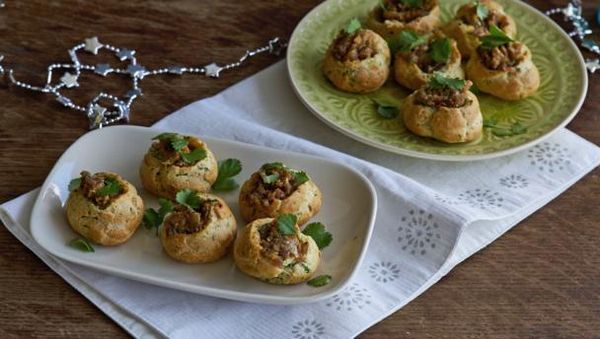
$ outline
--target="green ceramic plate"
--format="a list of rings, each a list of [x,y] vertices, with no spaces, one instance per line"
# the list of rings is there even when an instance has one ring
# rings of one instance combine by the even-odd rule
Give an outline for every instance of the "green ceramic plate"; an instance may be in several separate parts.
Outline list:
[[[516,136],[498,137],[486,128],[480,141],[466,144],[451,145],[416,136],[405,129],[401,119],[386,120],[378,116],[371,99],[383,99],[399,104],[409,93],[391,80],[380,91],[367,95],[358,95],[342,92],[333,87],[321,73],[320,67],[328,46],[340,29],[353,17],[365,17],[369,10],[378,4],[377,0],[370,1],[358,0],[329,0],[316,7],[299,23],[292,36],[288,50],[287,62],[291,82],[300,99],[315,115],[334,128],[347,135],[372,146],[396,153],[427,159],[458,161],[485,159],[513,153],[539,142],[567,124],[577,113],[583,102],[587,89],[587,75],[583,59],[577,47],[558,25],[537,10],[520,1],[498,0],[517,22],[519,34],[518,39],[526,43],[532,51],[534,61],[541,73],[541,87],[533,97],[517,102],[508,102],[486,95],[479,95],[484,117],[496,119],[498,127],[508,128],[517,121],[527,127],[527,132]],[[448,21],[459,7],[469,1],[461,0],[441,0],[443,20]]]

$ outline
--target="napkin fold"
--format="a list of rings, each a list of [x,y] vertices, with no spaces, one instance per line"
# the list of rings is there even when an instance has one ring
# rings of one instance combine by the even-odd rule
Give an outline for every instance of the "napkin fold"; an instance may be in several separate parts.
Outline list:
[[[516,154],[491,160],[463,163],[439,162],[415,159],[380,151],[352,140],[324,125],[299,102],[289,84],[285,63],[281,62],[215,96],[189,105],[161,120],[154,128],[236,140],[280,149],[313,154],[343,162],[359,170],[373,182],[380,202],[375,229],[366,257],[356,277],[343,292],[325,301],[307,305],[279,306],[243,303],[190,294],[111,276],[53,258],[34,242],[29,233],[29,215],[37,190],[2,205],[0,216],[6,227],[49,266],[131,334],[137,337],[195,337],[201,332],[215,338],[247,338],[275,337],[305,339],[328,338],[348,338],[358,334],[417,297],[459,263],[487,245],[568,188],[600,163],[600,149],[565,129],[534,147]]]

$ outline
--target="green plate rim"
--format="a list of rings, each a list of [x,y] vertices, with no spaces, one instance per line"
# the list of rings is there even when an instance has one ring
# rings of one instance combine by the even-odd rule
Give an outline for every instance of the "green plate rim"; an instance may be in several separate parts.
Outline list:
[[[503,150],[486,153],[466,155],[458,155],[438,154],[411,150],[378,142],[362,135],[352,129],[341,126],[314,107],[301,91],[297,82],[292,73],[291,55],[295,49],[302,29],[308,20],[319,13],[325,7],[338,0],[326,0],[307,13],[297,25],[291,36],[286,53],[286,60],[288,76],[292,85],[293,90],[302,103],[318,118],[326,124],[341,133],[367,145],[397,154],[423,159],[443,161],[468,161],[492,159],[512,154],[534,146],[550,137],[573,120],[582,107],[587,95],[589,84],[588,74],[583,55],[573,40],[556,22],[533,6],[521,1],[514,1],[536,14],[538,19],[547,21],[563,38],[567,40],[570,47],[575,53],[579,65],[583,83],[575,106],[568,116],[553,128],[542,135],[527,142]]]

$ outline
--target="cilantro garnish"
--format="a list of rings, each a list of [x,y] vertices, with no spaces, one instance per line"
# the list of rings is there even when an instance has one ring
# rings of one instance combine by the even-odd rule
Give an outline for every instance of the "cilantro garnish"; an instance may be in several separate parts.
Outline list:
[[[82,238],[76,238],[68,242],[69,246],[84,252],[95,252],[94,248],[92,246],[86,239]]]
[[[306,182],[310,180],[310,179],[307,174],[303,171],[298,171],[293,173],[294,178],[293,179],[293,183],[295,186],[299,186]]]
[[[168,141],[171,147],[180,157],[184,164],[189,165],[195,164],[197,162],[206,158],[207,154],[206,150],[202,149],[195,149],[190,152],[184,152],[183,149],[190,144],[187,137],[181,135],[176,133],[166,132],[168,133],[163,133],[153,138],[153,140]]]
[[[242,166],[240,160],[236,159],[228,159],[219,162],[218,167],[218,176],[216,180],[212,185],[212,189],[216,191],[229,191],[234,189],[239,186],[233,178],[241,172]]]
[[[158,232],[158,227],[163,223],[164,218],[168,213],[172,211],[173,207],[173,203],[167,199],[159,198],[158,200],[160,207],[158,211],[151,208],[145,210],[143,218],[143,223],[146,228],[151,229],[156,229]]]
[[[405,30],[393,36],[387,41],[391,51],[395,54],[397,51],[408,52],[413,50],[419,46],[427,43],[427,39],[414,31],[410,30]]]
[[[345,29],[345,32],[350,35],[354,34],[357,31],[362,27],[361,23],[357,18],[353,18],[348,24]]]
[[[374,99],[372,99],[372,100],[376,106],[376,111],[379,115],[380,116],[385,119],[392,119],[396,118],[399,114],[399,110],[398,107],[392,104]]]
[[[96,191],[96,195],[99,196],[108,196],[115,195],[120,193],[122,189],[120,182],[117,179],[110,177],[104,179],[104,186],[100,188]]]
[[[280,216],[276,218],[276,220],[279,233],[283,235],[294,235],[296,234],[296,230],[295,226],[297,222],[297,218],[296,215],[292,214],[285,214]]]
[[[331,233],[327,232],[325,227],[322,223],[318,222],[314,222],[307,225],[302,232],[304,234],[312,237],[315,242],[320,250],[326,247],[332,242],[333,238]]]
[[[401,3],[406,6],[413,8],[421,7],[423,4],[423,0],[400,0]]]
[[[445,63],[450,58],[451,52],[451,41],[447,38],[441,38],[433,41],[430,47],[429,53],[434,62],[439,63]]]
[[[279,169],[285,169],[286,166],[283,163],[279,162],[274,162],[272,163],[268,163],[263,165],[261,168],[266,171],[268,170]]]
[[[489,13],[489,9],[483,4],[479,1],[476,1],[475,3],[476,9],[476,13],[478,17],[481,21],[483,21],[488,17]]]
[[[432,77],[427,86],[432,89],[443,89],[448,88],[456,90],[462,90],[465,85],[465,80],[456,78],[449,78],[439,73],[435,73]]]
[[[513,39],[511,38],[503,31],[495,25],[491,25],[489,29],[489,34],[481,38],[481,48],[486,49],[491,49],[513,42]]]
[[[502,128],[496,126],[497,120],[493,118],[488,119],[484,119],[483,123],[483,127],[491,129],[492,134],[499,137],[504,137],[525,134],[527,131],[527,127],[520,123],[521,122],[516,122],[512,124],[510,128]]]
[[[200,197],[197,192],[191,189],[183,189],[185,190],[180,190],[176,195],[176,202],[183,205],[187,206],[192,209],[198,209],[202,203],[202,199]]]
[[[314,287],[321,287],[326,285],[330,282],[332,278],[331,275],[321,275],[312,279],[307,282],[308,285]]]
[[[68,186],[68,190],[71,192],[75,191],[77,189],[81,186],[81,176],[70,181],[69,185]]]

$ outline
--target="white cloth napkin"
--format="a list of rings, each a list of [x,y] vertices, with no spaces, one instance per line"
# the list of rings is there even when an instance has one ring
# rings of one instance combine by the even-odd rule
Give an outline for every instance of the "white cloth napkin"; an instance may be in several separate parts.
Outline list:
[[[374,235],[359,274],[343,292],[321,303],[294,306],[277,306],[252,304],[216,299],[158,287],[107,275],[56,259],[44,252],[31,238],[29,232],[29,215],[37,190],[2,205],[0,217],[11,232],[67,281],[135,337],[196,337],[200,334],[213,338],[254,338],[271,337],[305,339],[353,337],[400,308],[426,290],[456,265],[491,242],[565,190],[600,163],[600,149],[565,129],[537,146],[514,155],[480,162],[452,163],[418,160],[377,150],[354,141],[327,127],[306,110],[293,93],[288,81],[285,63],[281,62],[213,97],[194,103],[172,114],[156,124],[156,128],[237,140],[270,147],[314,154],[344,162],[362,171],[375,185],[380,203]]]

